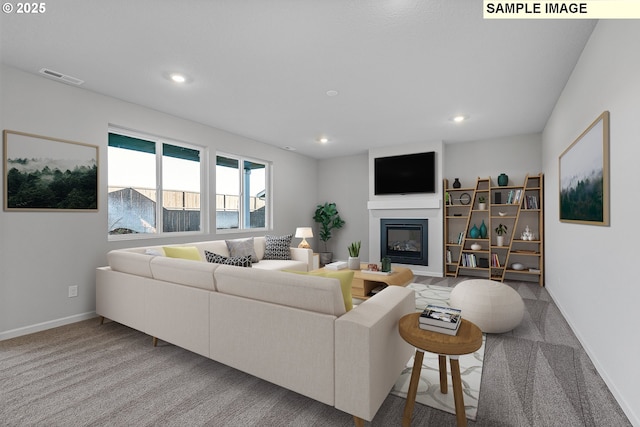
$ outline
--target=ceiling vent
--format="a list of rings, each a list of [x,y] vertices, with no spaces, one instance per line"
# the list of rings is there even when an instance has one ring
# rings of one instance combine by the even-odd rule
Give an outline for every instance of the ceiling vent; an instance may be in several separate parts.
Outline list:
[[[50,69],[42,68],[39,72],[44,75],[51,78],[61,81],[65,83],[76,85],[78,86],[84,83],[84,81],[71,76],[66,75]]]

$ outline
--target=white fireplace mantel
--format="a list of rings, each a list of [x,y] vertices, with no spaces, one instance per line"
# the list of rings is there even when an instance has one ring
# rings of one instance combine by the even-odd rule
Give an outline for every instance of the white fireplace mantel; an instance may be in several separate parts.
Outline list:
[[[441,199],[434,197],[433,198],[409,199],[399,199],[397,198],[385,200],[376,200],[368,201],[367,206],[368,210],[387,210],[410,209],[441,209]]]

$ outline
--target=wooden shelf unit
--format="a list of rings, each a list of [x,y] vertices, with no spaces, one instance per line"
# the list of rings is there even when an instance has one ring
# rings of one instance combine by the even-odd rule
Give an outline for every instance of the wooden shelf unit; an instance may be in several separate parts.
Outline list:
[[[510,280],[534,281],[544,287],[544,174],[526,176],[522,186],[491,186],[491,178],[477,178],[475,187],[451,188],[447,179],[443,180],[444,210],[444,276],[455,277],[462,275],[488,278],[499,281]],[[496,234],[494,230],[501,223],[507,227],[504,246],[498,246]],[[479,228],[483,221],[487,229],[486,237],[472,238],[469,234],[474,225]],[[521,237],[527,225],[535,237],[531,240],[523,240]],[[524,270],[516,270],[510,267],[516,262],[525,266]],[[487,209],[480,209],[480,197],[484,197]],[[473,243],[480,244],[480,249],[470,249]],[[502,203],[494,203],[498,192]],[[464,193],[468,194],[468,204],[464,204],[467,198]]]

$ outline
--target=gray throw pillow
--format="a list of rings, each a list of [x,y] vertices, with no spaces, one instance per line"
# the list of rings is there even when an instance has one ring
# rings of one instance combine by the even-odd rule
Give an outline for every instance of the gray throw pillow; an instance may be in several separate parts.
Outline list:
[[[252,263],[256,263],[259,261],[255,251],[254,242],[254,238],[252,236],[251,238],[228,240],[225,240],[227,247],[229,251],[230,257],[240,257],[250,255]]]
[[[252,267],[251,256],[247,255],[239,257],[228,257],[205,250],[205,256],[207,261],[211,263],[230,265],[242,267]]]
[[[291,253],[290,248],[293,235],[289,234],[284,236],[265,236],[265,241],[266,243],[264,259],[267,260],[291,260]]]

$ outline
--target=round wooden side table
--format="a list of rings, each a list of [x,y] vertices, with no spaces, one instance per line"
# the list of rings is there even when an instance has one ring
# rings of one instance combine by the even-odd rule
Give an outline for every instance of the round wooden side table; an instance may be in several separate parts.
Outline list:
[[[416,348],[416,352],[403,417],[402,425],[406,427],[410,426],[424,354],[425,351],[439,355],[440,392],[447,394],[447,378],[446,355],[450,360],[457,425],[462,426],[467,426],[462,390],[462,386],[458,356],[475,352],[482,346],[482,331],[474,324],[462,318],[457,335],[452,336],[426,330],[419,328],[419,319],[420,313],[412,313],[402,317],[399,322],[399,332],[403,339]]]

